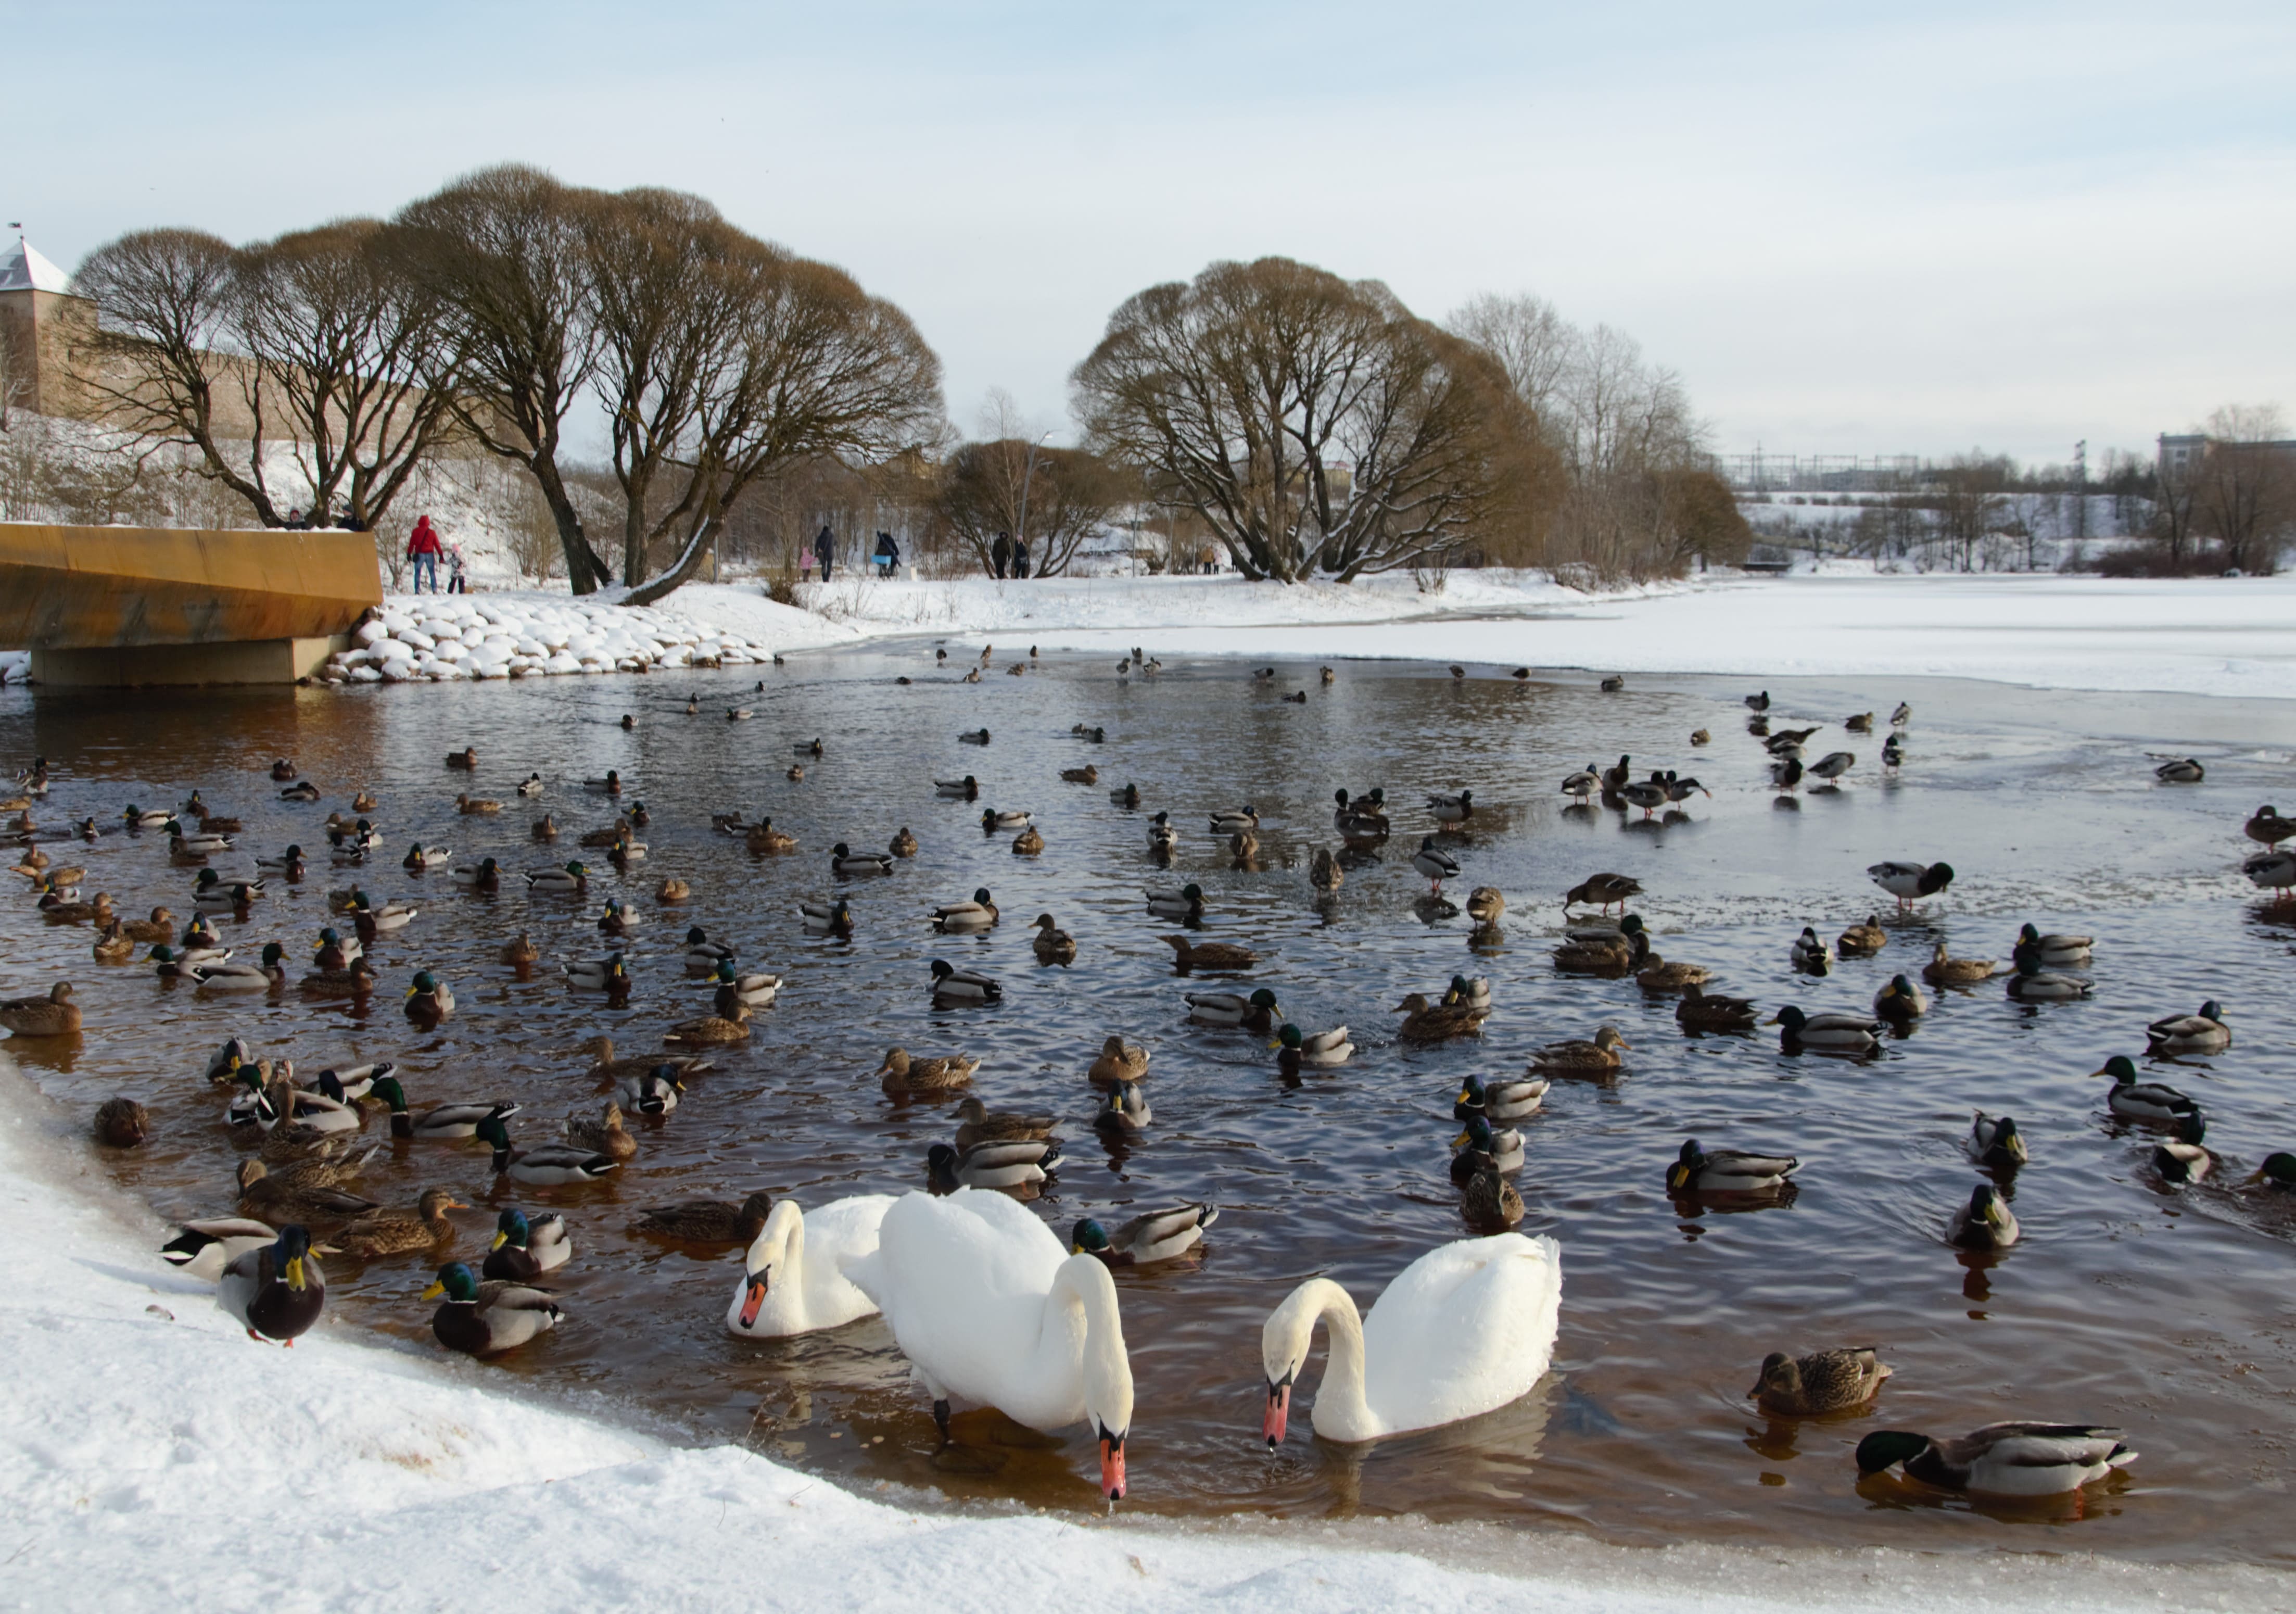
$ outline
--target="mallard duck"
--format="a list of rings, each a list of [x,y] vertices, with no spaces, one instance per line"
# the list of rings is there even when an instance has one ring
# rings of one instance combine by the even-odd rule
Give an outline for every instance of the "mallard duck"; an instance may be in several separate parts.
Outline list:
[[[529,967],[539,960],[540,950],[525,931],[521,931],[518,935],[504,944],[500,951],[501,961],[513,967]]]
[[[644,1209],[634,1227],[639,1231],[695,1242],[749,1244],[764,1228],[772,1209],[772,1197],[762,1190],[751,1193],[740,1204],[709,1200],[693,1200]]]
[[[404,1000],[404,1010],[410,1020],[435,1022],[452,1014],[456,1002],[451,989],[430,971],[426,969],[416,972]]]
[[[445,764],[447,769],[468,771],[475,770],[477,763],[477,754],[474,747],[466,746],[463,751],[450,753],[446,755]]]
[[[1488,926],[1496,923],[1505,910],[1505,902],[1503,893],[1496,888],[1488,886],[1478,886],[1472,891],[1465,904],[1465,910],[1469,918],[1480,926]]]
[[[156,907],[150,910],[150,917],[144,920],[124,919],[119,922],[121,932],[132,941],[140,944],[166,943],[171,940],[174,935],[172,912],[164,907]]]
[[[960,743],[986,746],[990,743],[989,730],[984,728],[976,730],[962,732],[957,737]]]
[[[1250,970],[1260,962],[1260,956],[1248,947],[1231,943],[1194,942],[1183,935],[1168,935],[1160,938],[1175,951],[1175,967],[1181,974],[1199,969],[1213,972],[1239,972]]]
[[[955,1135],[955,1147],[962,1152],[983,1142],[1044,1140],[1050,1137],[1056,1118],[1048,1114],[990,1112],[978,1097],[968,1095],[960,1100],[955,1112],[961,1122]]]
[[[1632,1050],[1617,1028],[1606,1025],[1598,1029],[1591,1040],[1568,1040],[1541,1047],[1531,1055],[1529,1066],[1531,1072],[1551,1072],[1569,1075],[1609,1075],[1623,1068],[1620,1052]]]
[[[1334,826],[1350,842],[1375,841],[1385,838],[1390,832],[1390,821],[1384,809],[1383,788],[1376,787],[1361,796],[1352,798],[1344,787],[1335,791]]]
[[[1087,1078],[1095,1086],[1104,1088],[1121,1083],[1140,1081],[1147,1075],[1152,1052],[1144,1046],[1128,1042],[1119,1035],[1110,1034],[1086,1072]]]
[[[1835,945],[1841,957],[1847,959],[1873,956],[1887,946],[1888,934],[1880,925],[1877,915],[1871,915],[1863,924],[1854,924],[1846,928],[1836,940]]]
[[[2041,933],[2030,922],[2023,924],[2012,951],[2021,963],[2029,954],[2038,966],[2054,968],[2081,968],[2090,963],[2095,942],[2090,936]]]
[[[927,1098],[969,1084],[981,1060],[964,1054],[917,1059],[898,1046],[890,1049],[874,1075],[886,1096],[898,1099]]]
[[[1184,996],[1190,1019],[1202,1024],[1223,1026],[1240,1026],[1262,1034],[1269,1034],[1283,1018],[1275,993],[1263,987],[1246,996],[1235,993],[1188,993]]]
[[[452,877],[457,887],[485,893],[494,893],[500,889],[500,868],[494,857],[486,857],[477,864],[458,866],[452,870]]]
[[[2195,1114],[2183,1117],[2175,1126],[2173,1137],[2156,1145],[2151,1157],[2155,1171],[2165,1182],[2175,1185],[2200,1182],[2214,1169],[2215,1157],[2203,1145],[2205,1122],[2202,1116]]]
[[[324,1280],[306,1228],[293,1223],[283,1227],[272,1246],[248,1250],[227,1263],[217,1280],[217,1305],[238,1321],[251,1339],[277,1341],[287,1346],[316,1323],[325,1302]]]
[[[1800,972],[1821,976],[1831,972],[1834,957],[1830,948],[1815,932],[1813,927],[1807,926],[1791,947],[1790,959],[1793,968]]]
[[[1628,806],[1641,808],[1644,819],[1648,819],[1657,808],[1666,805],[1669,798],[1666,778],[1662,772],[1654,770],[1647,780],[1628,780],[1618,792]]]
[[[2154,770],[2155,778],[2165,783],[2196,784],[2204,780],[2205,770],[2197,759],[2185,758],[2169,761],[2161,764]]]
[[[624,786],[618,770],[610,770],[603,778],[587,778],[583,780],[583,787],[593,792],[611,795],[620,795]]]
[[[1464,1121],[1470,1113],[1482,1114],[1489,1122],[1501,1123],[1521,1119],[1538,1111],[1551,1085],[1545,1077],[1530,1075],[1516,1079],[1496,1079],[1488,1083],[1472,1074],[1464,1079],[1454,1102],[1454,1117]]]
[[[1329,849],[1318,847],[1314,854],[1309,869],[1310,883],[1317,890],[1326,892],[1336,891],[1343,881],[1343,873]]]
[[[1798,1006],[1786,1005],[1767,1024],[1781,1026],[1781,1044],[1787,1048],[1810,1048],[1838,1051],[1868,1052],[1878,1045],[1879,1019],[1839,1012],[1808,1016]]]
[[[580,861],[570,861],[562,867],[529,871],[524,876],[529,893],[578,894],[586,893],[586,869]]]
[[[2296,1189],[2296,1153],[2276,1151],[2267,1156],[2257,1171],[2243,1181],[2250,1185],[2262,1184],[2284,1190]]]
[[[1514,1129],[1494,1129],[1485,1115],[1471,1110],[1465,1114],[1462,1131],[1453,1141],[1454,1153],[1449,1170],[1454,1184],[1464,1184],[1476,1171],[1487,1164],[1504,1174],[1521,1169],[1525,1157],[1522,1137]]]
[[[1904,743],[1901,736],[1893,731],[1884,741],[1881,755],[1883,767],[1887,770],[1897,770],[1901,766],[1904,759]]]
[[[527,778],[516,785],[516,794],[522,797],[534,797],[543,794],[545,788],[545,781],[538,772],[530,772]]]
[[[1098,781],[1099,776],[1096,765],[1088,764],[1081,768],[1062,769],[1059,773],[1062,782],[1085,785],[1095,785]]]
[[[337,1231],[328,1241],[332,1248],[358,1259],[370,1259],[433,1248],[454,1239],[457,1230],[445,1214],[448,1209],[466,1207],[443,1187],[423,1190],[414,1209],[377,1209],[358,1216]]]
[[[1201,919],[1204,911],[1203,893],[1197,885],[1191,883],[1177,892],[1150,890],[1144,893],[1148,910],[1152,916],[1169,918]]]
[[[1856,1461],[1861,1475],[1876,1475],[1898,1464],[1908,1478],[1942,1490],[2024,1497],[2062,1495],[2104,1477],[2137,1458],[2111,1428],[2006,1420],[1985,1426],[1964,1437],[1940,1442],[1916,1432],[1885,1430],[1866,1436],[1857,1447]]]
[[[704,1047],[723,1046],[748,1041],[751,1033],[750,1009],[746,1004],[735,1004],[738,1014],[711,1014],[678,1022],[663,1033],[663,1043],[676,1047]]]
[[[405,928],[419,915],[420,910],[415,905],[396,899],[377,905],[362,891],[355,891],[350,912],[363,940],[372,940],[374,935],[384,934]]]
[[[1471,1150],[1455,1158],[1469,1161],[1470,1169],[1461,1183],[1463,1215],[1471,1225],[1485,1231],[1503,1231],[1516,1226],[1524,1215],[1524,1206],[1519,1191],[1503,1176],[1496,1160]]]
[[[299,883],[308,872],[308,859],[299,844],[291,844],[283,853],[271,857],[258,857],[257,863],[258,871],[266,875],[277,874],[291,883]]]
[[[1565,894],[1563,905],[1566,910],[1576,904],[1595,903],[1605,911],[1614,904],[1622,907],[1631,897],[1642,893],[1643,888],[1637,880],[1617,873],[1603,872],[1590,876]]]
[[[745,833],[744,841],[746,848],[753,853],[780,855],[794,852],[799,847],[796,836],[774,828],[770,818],[763,818]]]
[[[1569,973],[1621,974],[1647,961],[1649,954],[1646,933],[1638,916],[1628,914],[1616,930],[1570,936],[1553,951],[1555,968]]]
[[[934,779],[936,795],[967,800],[977,799],[979,789],[978,780],[969,774],[958,779]]]
[[[1029,827],[1032,821],[1032,814],[1023,811],[999,811],[993,809],[983,809],[980,821],[985,834],[1020,830]]]
[[[156,974],[162,978],[191,979],[197,969],[220,965],[231,957],[233,950],[217,946],[185,944],[178,949],[161,944],[153,947],[144,960],[154,967]]]
[[[266,1133],[291,1125],[318,1134],[351,1132],[362,1129],[365,1118],[332,1070],[322,1072],[313,1088],[299,1087],[294,1081],[292,1061],[281,1061],[267,1081],[259,1076],[263,1066],[242,1066],[238,1076],[249,1086],[252,1120]]]
[[[573,1253],[572,1233],[562,1215],[552,1213],[529,1217],[520,1207],[507,1206],[498,1213],[496,1231],[481,1272],[485,1279],[510,1282],[528,1282],[568,1264]]]
[[[530,837],[538,842],[551,842],[559,838],[560,831],[553,814],[546,813],[540,819],[533,821],[530,827]]]
[[[260,882],[225,883],[216,882],[195,887],[194,907],[203,912],[242,914],[263,892]],[[212,875],[214,870],[202,870],[203,875]]]
[[[840,897],[832,902],[802,902],[800,906],[803,926],[808,933],[849,938],[854,934],[854,919],[846,899]]]
[[[972,900],[935,907],[931,915],[934,929],[944,934],[969,934],[991,928],[999,922],[1000,911],[987,887],[976,888]]]
[[[0,1025],[19,1037],[62,1036],[80,1031],[83,1013],[75,1000],[71,983],[59,980],[45,995],[0,1001]]]
[[[987,1004],[1002,1001],[1001,984],[989,976],[974,972],[957,969],[944,959],[931,960],[930,968],[933,982],[932,995],[936,1007],[968,1004]]]
[[[1928,1013],[1930,1002],[1926,995],[1903,974],[1898,974],[1875,993],[1873,1001],[1874,1014],[1882,1019],[1896,1024],[1906,1024],[1921,1017]]]
[[[1686,987],[1676,1011],[1676,1018],[1686,1029],[1733,1031],[1748,1031],[1754,1028],[1759,1015],[1753,1000],[1703,992],[1698,984]]]
[[[107,895],[100,893],[93,902],[77,901],[78,887],[65,887],[43,893],[37,905],[37,910],[43,918],[53,923],[92,923],[106,926],[118,917],[112,910]]]
[[[171,817],[166,820],[165,828],[170,841],[172,852],[189,859],[202,860],[234,849],[234,842],[224,834],[203,831],[195,833],[185,830],[180,820]]]
[[[2029,1162],[2029,1156],[2023,1135],[2012,1117],[2004,1115],[1996,1118],[1979,1109],[1973,1112],[1973,1122],[1968,1139],[1969,1150],[1978,1163],[1996,1171],[2013,1170]]]
[[[1590,762],[1584,768],[1566,775],[1560,786],[1561,793],[1571,796],[1582,803],[1601,788],[1602,776],[1595,764]]]
[[[1958,959],[1950,956],[1946,943],[1941,940],[1936,943],[1931,961],[1922,969],[1923,977],[1932,985],[1964,985],[1988,979],[1997,971],[1997,961],[1990,959]]]
[[[2276,807],[2268,803],[2260,807],[2244,824],[2243,832],[2248,837],[2268,847],[2276,847],[2284,841],[2296,836],[2296,818],[2280,816]]]
[[[1226,836],[1244,831],[1256,831],[1260,821],[1255,807],[1249,803],[1238,809],[1217,811],[1209,816],[1210,832],[1216,836]]]
[[[1705,967],[1685,961],[1669,961],[1650,954],[1644,968],[1637,970],[1635,979],[1644,991],[1655,994],[1679,992],[1693,986],[1701,986],[1712,978],[1711,971]]]
[[[496,1176],[537,1185],[557,1185],[596,1181],[620,1165],[608,1155],[568,1144],[546,1144],[513,1151],[504,1119],[491,1115],[479,1123],[474,1134],[493,1148],[492,1170]]]
[[[408,852],[402,861],[402,867],[412,872],[422,872],[430,868],[447,863],[451,859],[451,849],[441,846],[426,846],[419,842],[412,844]]]
[[[300,990],[308,995],[322,997],[364,997],[373,992],[376,984],[376,976],[371,964],[363,956],[352,959],[345,968],[320,969],[306,972],[299,982]]]
[[[1104,1089],[1101,1108],[1095,1114],[1094,1125],[1103,1139],[1119,1143],[1144,1137],[1152,1118],[1152,1108],[1136,1083],[1118,1082]]]
[[[1833,786],[1856,764],[1856,754],[1843,750],[1826,753],[1816,762],[1808,764],[1806,770],[1808,775]]]
[[[480,1124],[490,1118],[505,1119],[520,1112],[521,1106],[514,1102],[470,1102],[442,1105],[416,1116],[411,1112],[401,1083],[393,1075],[376,1078],[369,1096],[388,1105],[391,1135],[401,1140],[450,1141],[474,1137]]]
[[[2243,865],[2243,874],[2259,889],[2276,890],[2281,893],[2283,900],[2296,893],[2296,854],[2284,847],[2248,858]]]
[[[521,1346],[557,1325],[563,1314],[554,1293],[508,1280],[480,1281],[463,1263],[449,1263],[439,1268],[435,1280],[422,1292],[422,1299],[444,1298],[432,1318],[433,1335],[445,1348],[473,1356],[495,1355]]]
[[[1095,1218],[1079,1219],[1072,1231],[1071,1254],[1092,1254],[1114,1265],[1144,1265],[1176,1258],[1200,1244],[1204,1231],[1218,1220],[1218,1207],[1208,1203],[1189,1203],[1144,1213],[1123,1222],[1111,1235]]]
[[[726,720],[730,722],[746,721],[754,716],[754,708],[737,706],[726,708],[725,713]]]
[[[299,781],[289,786],[278,793],[279,799],[285,802],[304,803],[315,803],[321,799],[322,794],[316,786],[308,781]]]
[[[1878,1359],[1874,1346],[1823,1350],[1797,1359],[1779,1351],[1769,1354],[1762,1363],[1757,1383],[1747,1394],[1767,1412],[1780,1416],[1805,1417],[1847,1410],[1870,1402],[1894,1371]]]
[[[779,976],[763,972],[740,973],[730,959],[721,959],[709,980],[716,995],[716,1013],[729,1017],[733,1005],[738,1004],[757,1007],[768,1006],[775,1001],[783,979]]]
[[[1694,1138],[1685,1141],[1666,1173],[1669,1193],[1767,1194],[1782,1190],[1800,1162],[1793,1156],[1770,1156],[1736,1150],[1705,1151]]]
[[[1956,877],[1953,868],[1942,861],[1927,865],[1907,861],[1887,861],[1869,867],[1866,873],[1875,885],[1898,900],[1900,914],[1906,912],[1915,900],[1945,892]]]
[[[562,973],[570,986],[582,990],[602,990],[612,992],[627,992],[631,983],[624,956],[618,951],[603,960],[578,960],[562,965]]]
[[[1458,877],[1460,867],[1456,861],[1436,845],[1432,836],[1423,836],[1422,844],[1412,859],[1413,869],[1431,881],[1431,890],[1439,895],[1443,880]]]
[[[1031,826],[1016,836],[1011,845],[1011,852],[1017,856],[1038,856],[1044,851],[1046,843],[1040,832]]]
[[[2067,1001],[2088,998],[2095,989],[2091,982],[2080,976],[2043,970],[2030,952],[2019,958],[2013,972],[2005,984],[2008,996],[2024,1001]]]
[[[266,1223],[245,1217],[199,1219],[179,1223],[175,1236],[160,1247],[161,1258],[189,1277],[206,1282],[217,1282],[228,1264],[243,1254],[275,1245],[279,1233]]]
[[[131,1148],[140,1146],[150,1135],[150,1120],[144,1107],[135,1099],[115,1096],[102,1102],[94,1113],[90,1127],[98,1143],[111,1148]]]
[[[2127,1119],[2174,1123],[2200,1113],[2196,1101],[2165,1083],[2140,1082],[2133,1062],[2128,1057],[2115,1055],[2091,1076],[2110,1076],[2114,1083],[2108,1096],[2108,1105],[2113,1115]]]
[[[466,793],[458,795],[455,803],[459,813],[468,816],[497,816],[502,811],[502,802],[494,799],[474,798]]]
[[[889,852],[894,858],[906,860],[915,858],[919,850],[919,843],[909,828],[904,825],[897,833],[889,844]]]
[[[1062,1147],[1057,1140],[985,1142],[961,1152],[948,1143],[934,1143],[928,1151],[927,1168],[929,1184],[938,1192],[949,1193],[960,1188],[995,1189],[1021,1187],[1042,1182],[1058,1169]]]
[[[581,833],[578,844],[588,849],[606,849],[619,847],[630,838],[631,829],[627,824],[619,819],[613,824]]]
[[[1040,913],[1032,923],[1037,934],[1032,942],[1032,950],[1041,963],[1063,965],[1072,962],[1077,953],[1077,944],[1073,936],[1061,929],[1049,913]]]
[[[95,962],[108,964],[133,963],[136,943],[122,930],[119,920],[114,919],[92,944],[92,955]]]
[[[838,842],[832,849],[832,873],[845,877],[890,874],[894,860],[889,853],[866,852],[856,853],[844,842]]]
[[[637,1148],[636,1139],[625,1129],[623,1111],[618,1103],[609,1099],[596,1121],[571,1117],[562,1123],[562,1132],[570,1145],[609,1156],[619,1161],[626,1161],[635,1157]]]
[[[262,1159],[242,1159],[235,1173],[242,1214],[282,1223],[347,1219],[362,1215],[378,1208],[376,1202],[321,1181],[307,1180],[299,1182],[283,1175],[274,1177]]]
[[[1146,835],[1152,855],[1168,859],[1177,850],[1179,836],[1177,829],[1170,820],[1168,811],[1160,811],[1151,817],[1146,828]]]
[[[1407,995],[1392,1010],[1406,1016],[1397,1033],[1402,1042],[1421,1043],[1436,1042],[1479,1033],[1487,1014],[1466,1003],[1450,1005],[1431,1004],[1423,994],[1414,992]]]
[[[2195,1014],[2166,1017],[2150,1024],[2146,1033],[2152,1052],[2171,1054],[2213,1053],[2229,1048],[2233,1033],[2224,1022],[2224,1010],[2214,999],[2205,1001]]]
[[[283,964],[284,950],[280,943],[266,943],[261,952],[259,965],[229,961],[195,968],[191,974],[200,989],[215,991],[268,991],[285,988],[287,977]]]
[[[2019,1240],[2021,1231],[2003,1195],[1992,1182],[1980,1182],[1973,1187],[1966,1205],[1957,1209],[1948,1220],[1946,1233],[1948,1242],[1964,1248],[1984,1251],[2006,1249]]]
[[[1345,1025],[1313,1033],[1303,1033],[1299,1026],[1286,1023],[1277,1032],[1277,1046],[1304,1066],[1321,1068],[1333,1067],[1346,1062],[1356,1050]]]

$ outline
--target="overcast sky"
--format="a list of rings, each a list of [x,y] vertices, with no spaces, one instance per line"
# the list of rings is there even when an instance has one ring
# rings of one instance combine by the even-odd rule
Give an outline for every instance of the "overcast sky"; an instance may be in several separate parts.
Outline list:
[[[908,310],[945,359],[951,414],[970,427],[988,388],[1006,387],[1043,426],[1066,424],[1066,376],[1123,296],[1220,259],[1288,253],[1349,276],[1383,279],[1417,311],[1438,318],[1476,291],[1537,291],[1576,321],[1613,324],[1682,375],[1722,451],[1948,454],[1974,446],[2062,460],[2075,439],[2136,450],[2226,401],[2296,401],[2296,5],[1787,4],[676,4],[102,5],[0,2],[9,145],[0,210],[68,271],[89,248],[129,227],[187,223],[248,241],[344,213],[385,213],[472,166],[522,159],[579,184],[689,188],[752,232],[840,265]]]

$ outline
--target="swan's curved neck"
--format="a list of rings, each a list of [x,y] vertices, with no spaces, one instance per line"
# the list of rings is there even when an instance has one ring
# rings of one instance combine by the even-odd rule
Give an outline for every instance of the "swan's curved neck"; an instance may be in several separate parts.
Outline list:
[[[1283,1306],[1297,1334],[1293,1359],[1304,1362],[1317,1322],[1324,1323],[1328,1333],[1329,1359],[1316,1394],[1315,1416],[1317,1429],[1343,1431],[1364,1428],[1373,1420],[1365,1397],[1364,1338],[1360,1313],[1345,1289],[1328,1280],[1313,1278],[1300,1287]]]
[[[769,1265],[776,1268],[777,1285],[793,1292],[802,1284],[805,1239],[803,1216],[792,1200],[778,1200],[746,1257],[746,1269],[751,1275]]]
[[[1094,1256],[1077,1254],[1061,1264],[1047,1296],[1033,1370],[1042,1377],[1063,1371],[1074,1364],[1080,1365],[1086,1415],[1113,1435],[1127,1433],[1133,1412],[1134,1388],[1114,1285],[1104,1265]]]

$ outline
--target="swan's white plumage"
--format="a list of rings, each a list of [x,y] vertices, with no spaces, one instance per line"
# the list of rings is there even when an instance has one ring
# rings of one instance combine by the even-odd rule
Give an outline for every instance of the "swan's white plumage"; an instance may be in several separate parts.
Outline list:
[[[1333,1342],[1330,1363],[1316,1391],[1313,1423],[1317,1435],[1341,1442],[1361,1441],[1455,1422],[1508,1404],[1530,1390],[1548,1369],[1559,1326],[1560,1249],[1554,1239],[1511,1234],[1458,1240],[1429,1251],[1398,1274],[1359,1324],[1359,1348],[1344,1337],[1358,1331],[1353,1301],[1335,1284],[1311,1279],[1270,1316],[1263,1335],[1263,1354],[1272,1379],[1303,1364],[1318,1317],[1331,1322]]]
[[[1118,1435],[1128,1430],[1132,1412],[1132,1382],[1112,1280],[1095,1256],[1070,1255],[1044,1222],[1003,1193],[966,1189],[939,1198],[913,1192],[899,1198],[883,1215],[874,1254],[847,1263],[844,1274],[879,1307],[900,1346],[937,1398],[994,1406],[1021,1423],[1046,1431],[1095,1420]]]
[[[744,1277],[737,1282],[725,1319],[727,1330],[742,1338],[778,1338],[835,1327],[877,1312],[877,1305],[845,1276],[840,1264],[873,1255],[878,1248],[880,1224],[895,1200],[890,1195],[861,1195],[837,1200],[805,1215],[793,1199],[777,1199],[746,1257]],[[752,1322],[747,1327],[740,1321],[749,1296],[750,1274],[769,1267],[768,1286]]]

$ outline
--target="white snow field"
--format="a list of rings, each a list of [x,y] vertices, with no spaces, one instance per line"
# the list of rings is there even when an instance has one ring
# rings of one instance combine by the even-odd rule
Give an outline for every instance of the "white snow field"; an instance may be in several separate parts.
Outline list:
[[[1605,593],[1574,591],[1536,572],[1454,572],[1439,593],[1421,593],[1406,574],[1349,584],[1259,585],[1227,576],[882,582],[863,577],[800,587],[802,609],[774,604],[756,584],[690,585],[646,612],[539,592],[394,597],[336,675],[357,682],[672,669],[708,659],[737,665],[783,651],[831,647],[890,637],[927,636],[1120,655],[1137,645],[1160,656],[1225,655],[1320,662],[1364,657],[1461,662],[1480,674],[1517,666],[1651,673],[1716,673],[1757,679],[1798,674],[1956,676],[2030,687],[2296,697],[2296,579],[2116,580],[2068,574],[1877,575],[1869,569],[1831,566],[1822,574],[1776,578],[1719,577]]]
[[[214,1614],[379,1609],[668,1610],[702,1614],[831,1609],[886,1614],[928,1609],[1004,1614],[1022,1602],[1093,1610],[1500,1610],[1514,1614],[1775,1614],[1778,1608],[1857,1610],[2288,1607],[2289,1579],[2255,1569],[2161,1569],[2070,1555],[2037,1532],[2032,1556],[1618,1549],[1562,1535],[1394,1523],[1352,1526],[1161,1522],[1119,1507],[1111,1519],[915,1509],[842,1490],[734,1446],[685,1447],[615,1423],[616,1406],[522,1394],[512,1376],[417,1343],[364,1342],[323,1323],[290,1351],[250,1341],[213,1305],[211,1291],[160,1262],[160,1225],[111,1187],[86,1143],[0,1051],[0,1215],[8,1226],[9,1281],[0,1288],[0,1603],[31,1610],[180,1609]]]

